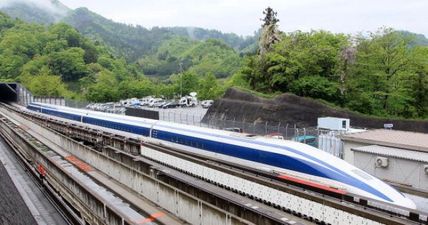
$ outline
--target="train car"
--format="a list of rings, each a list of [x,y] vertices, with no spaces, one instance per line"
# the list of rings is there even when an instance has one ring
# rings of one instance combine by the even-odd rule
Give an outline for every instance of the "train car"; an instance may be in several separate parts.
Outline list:
[[[278,178],[301,180],[338,190],[381,201],[407,208],[416,209],[415,204],[409,199],[389,185],[365,172],[338,158],[308,145],[292,141],[279,140],[248,134],[225,131],[147,119],[77,109],[38,103],[32,103],[27,108],[31,110],[84,123],[100,126],[125,132],[145,138],[153,143],[209,156],[263,170],[268,170],[278,174]]]

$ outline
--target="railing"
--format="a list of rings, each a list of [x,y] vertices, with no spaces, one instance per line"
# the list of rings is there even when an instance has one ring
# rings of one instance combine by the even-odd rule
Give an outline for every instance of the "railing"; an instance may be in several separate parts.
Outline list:
[[[256,122],[240,121],[235,119],[231,120],[220,119],[207,116],[205,116],[207,110],[203,110],[200,108],[192,108],[180,110],[160,109],[146,108],[149,110],[159,111],[159,120],[177,123],[223,130],[238,130],[246,133],[250,133],[265,136],[273,136],[279,138],[281,137],[287,140],[293,140],[311,145],[337,157],[343,158],[343,143],[337,136],[341,133],[320,130],[315,127],[301,128],[298,127],[294,124],[286,124],[279,122]],[[66,106],[76,108],[84,108],[89,104],[86,102],[78,101],[54,97],[34,97],[34,101],[51,104]]]

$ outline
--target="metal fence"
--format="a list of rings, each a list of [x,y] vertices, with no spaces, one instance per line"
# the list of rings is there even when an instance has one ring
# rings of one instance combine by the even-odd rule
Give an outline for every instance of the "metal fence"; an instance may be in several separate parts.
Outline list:
[[[252,122],[235,120],[227,120],[215,118],[205,118],[206,110],[199,107],[194,108],[160,109],[147,108],[147,110],[151,110],[159,112],[159,118],[160,120],[190,125],[216,129],[241,130],[242,132],[266,136],[281,136],[287,140],[295,140],[304,143],[310,144],[317,147],[321,150],[340,158],[343,158],[343,144],[339,137],[340,133],[320,130],[315,127],[301,128],[298,127],[294,124],[285,124],[280,122],[274,123],[270,122]],[[89,103],[87,102],[77,101],[60,98],[40,97],[34,97],[34,101],[42,102],[52,104],[67,106],[75,108],[85,108]]]
[[[168,121],[178,123],[224,130],[225,129],[231,129],[242,130],[242,132],[255,134],[265,136],[281,136],[287,140],[293,140],[309,144],[337,157],[343,158],[343,144],[339,136],[344,133],[338,131],[334,132],[327,130],[321,130],[315,127],[301,128],[298,127],[294,124],[286,124],[279,122],[275,123],[261,122],[250,122],[234,120],[226,120],[215,118],[204,118],[205,114],[194,114],[187,112],[177,112],[165,110],[160,112],[160,120]]]
[[[226,120],[215,118],[204,118],[205,114],[203,113],[196,113],[196,114],[184,111],[178,112],[166,110],[159,111],[160,120],[196,126],[212,128],[217,129],[239,129],[246,133],[250,133],[260,135],[282,136],[286,139],[290,140],[296,137],[301,136],[312,136],[317,137],[319,134],[319,130],[313,127],[309,128],[299,128],[292,124],[285,124],[280,122],[276,123],[260,122],[250,122],[234,120]],[[302,141],[305,142],[307,138],[303,138]]]
[[[76,108],[84,108],[89,104],[88,102],[66,99],[62,97],[57,97],[39,96],[34,96],[32,99],[33,102],[36,102],[50,104],[55,105],[66,106]]]
[[[65,99],[61,97],[57,97],[39,96],[34,96],[33,99],[34,102],[36,102],[50,104],[56,105],[65,106]]]
[[[90,102],[82,101],[67,99],[65,99],[65,106],[76,108],[78,108],[82,109],[86,107],[89,103]]]

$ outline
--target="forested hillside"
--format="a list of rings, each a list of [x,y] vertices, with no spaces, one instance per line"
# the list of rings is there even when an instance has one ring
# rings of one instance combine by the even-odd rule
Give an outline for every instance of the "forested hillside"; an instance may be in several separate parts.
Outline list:
[[[84,35],[90,38],[104,43],[110,47],[116,56],[123,56],[131,62],[136,60],[143,56],[151,53],[165,40],[171,37],[173,34],[164,29],[154,28],[150,30],[140,26],[133,26],[114,22],[92,12],[85,8],[78,8],[72,12],[62,20],[66,23],[74,27]]]
[[[379,116],[390,116],[410,118],[428,118],[428,47],[421,44],[422,37],[406,32],[402,32],[387,28],[382,28],[366,36],[352,36],[321,31],[283,33],[277,30],[277,20],[272,9],[268,8],[265,12],[265,18],[259,43],[259,53],[253,56],[247,57],[243,67],[232,79],[236,84],[262,92],[267,93],[280,92],[278,93],[290,92],[302,96],[322,99],[340,106],[364,113]]]
[[[69,10],[57,1],[52,1],[53,5],[66,13],[53,14],[36,7],[26,8],[18,4],[7,8],[12,15],[36,22],[51,23],[60,19],[74,27],[61,23],[46,26],[26,23],[1,14],[0,53],[0,80],[19,80],[37,95],[62,95],[94,101],[109,101],[130,97],[140,97],[151,94],[171,97],[194,91],[199,92],[202,99],[219,97],[227,87],[238,86],[270,95],[289,92],[302,96],[321,99],[335,105],[370,115],[409,118],[428,118],[428,41],[424,36],[405,31],[398,31],[388,28],[382,28],[367,35],[357,35],[337,34],[326,31],[295,32],[285,33],[279,30],[275,12],[269,8],[264,11],[265,16],[261,28],[254,37],[243,38],[236,35],[198,28],[182,28],[178,27],[146,29],[140,26],[132,26],[111,21],[84,8]],[[142,73],[163,79],[149,79]]]
[[[74,27],[86,37],[107,47],[110,53],[117,57],[122,57],[129,63],[138,62],[140,72],[163,79],[168,79],[171,75],[186,71],[196,74],[201,78],[208,74],[212,74],[219,78],[231,76],[239,69],[242,60],[239,55],[256,52],[256,36],[244,38],[234,34],[227,34],[214,30],[186,27],[172,27],[147,29],[141,26],[136,26],[118,23],[103,17],[85,8],[80,8],[73,10],[68,9],[56,0],[47,9],[31,3],[16,3],[0,9],[7,12],[14,17],[21,18],[26,21],[46,24],[50,24],[60,20]],[[173,50],[178,48],[180,51]]]
[[[8,1],[5,3],[0,2],[0,11],[4,12],[14,18],[18,18],[24,21],[32,23],[52,24],[53,23],[58,22],[68,15],[68,13],[72,11],[67,7],[57,0],[51,0],[51,5],[41,4],[37,4],[31,1],[18,1],[14,2]]]
[[[90,40],[82,36],[73,28],[65,24],[61,23],[53,25],[47,27],[42,25],[30,24],[17,20],[12,19],[4,14],[0,13],[0,80],[16,80],[21,82],[31,90],[35,95],[58,96],[64,96],[81,98],[86,96],[90,98],[93,94],[92,91],[96,86],[95,81],[108,77],[110,82],[143,79],[142,75],[138,73],[134,67],[127,65],[125,61],[111,57],[106,48],[102,45],[98,45]]]
[[[192,40],[198,40],[217,39],[222,40],[229,46],[233,48],[238,51],[242,51],[249,47],[257,42],[258,35],[256,32],[253,36],[249,36],[244,38],[233,33],[223,33],[219,31],[215,30],[210,30],[202,28],[194,27],[167,27],[168,30],[179,36],[188,37]]]
[[[209,39],[205,41],[193,41],[183,37],[174,37],[162,43],[154,54],[149,55],[140,60],[139,63],[143,69],[144,73],[148,75],[152,75],[167,76],[171,74],[175,74],[181,71],[187,71],[202,75],[209,74],[213,74],[219,78],[225,78],[235,73],[240,67],[241,63],[241,59],[238,53],[233,49],[220,40],[213,39]]]
[[[136,26],[119,23],[113,21],[105,18],[85,8],[80,8],[73,10],[69,9],[56,0],[51,0],[52,4],[47,7],[44,5],[38,5],[31,2],[18,2],[1,7],[0,3],[0,10],[15,18],[19,18],[27,22],[31,22],[49,24],[61,21],[71,25],[87,37],[97,41],[102,42],[111,48],[112,52],[117,56],[122,56],[130,62],[134,62],[155,52],[162,42],[177,36],[184,37],[196,41],[204,41],[208,39],[217,39],[222,40],[229,46],[239,52],[242,50],[245,52],[251,51],[256,41],[255,36],[245,38],[232,33],[227,34],[216,30],[211,30],[194,27],[167,27],[163,28],[157,27],[150,29],[145,28],[141,26]]]
[[[167,83],[157,83],[150,80],[143,75],[136,64],[129,64],[123,59],[112,56],[107,47],[82,36],[77,30],[66,24],[62,23],[46,26],[26,23],[22,21],[13,19],[0,12],[0,81],[18,81],[24,84],[34,95],[49,96],[65,96],[69,98],[82,99],[93,101],[116,101],[122,98],[141,97],[148,95],[164,95],[170,97],[178,95],[182,90],[184,94],[194,91],[199,91],[201,98],[213,98],[220,95],[223,90],[219,85],[214,75],[209,73],[200,75],[190,71],[180,75],[173,75]],[[184,88],[179,88],[182,83]]]

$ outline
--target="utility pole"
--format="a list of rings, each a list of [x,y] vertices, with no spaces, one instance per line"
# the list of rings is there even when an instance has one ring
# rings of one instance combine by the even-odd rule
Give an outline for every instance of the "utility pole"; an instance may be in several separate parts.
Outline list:
[[[182,86],[183,80],[181,79],[183,79],[182,75],[183,77],[183,70],[182,66],[183,64],[181,60],[179,64],[180,78],[180,99],[182,96]]]

